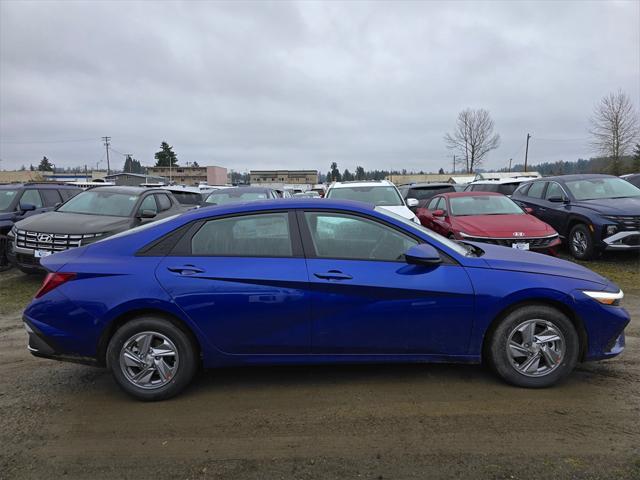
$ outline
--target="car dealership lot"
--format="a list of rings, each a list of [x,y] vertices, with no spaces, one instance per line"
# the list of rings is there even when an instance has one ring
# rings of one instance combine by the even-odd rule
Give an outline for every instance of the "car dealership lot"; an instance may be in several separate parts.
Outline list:
[[[152,404],[136,402],[116,388],[110,374],[104,370],[37,359],[27,353],[19,312],[39,285],[39,278],[26,276],[14,270],[0,274],[0,446],[0,478],[67,477],[76,478],[328,478],[435,478],[457,476],[493,478],[630,478],[640,475],[640,327],[640,261],[637,255],[610,255],[586,265],[616,281],[627,293],[624,304],[634,318],[627,329],[627,350],[617,359],[580,365],[564,384],[544,391],[513,388],[479,366],[422,365],[241,368],[203,372],[192,387],[173,400]]]

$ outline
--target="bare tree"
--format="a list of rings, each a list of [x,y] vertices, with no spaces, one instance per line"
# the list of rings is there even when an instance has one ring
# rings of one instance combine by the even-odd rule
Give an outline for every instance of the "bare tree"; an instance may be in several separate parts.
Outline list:
[[[618,176],[620,172],[620,160],[630,149],[639,133],[638,116],[630,99],[625,92],[619,90],[604,97],[595,107],[593,115],[590,120],[591,124],[590,133],[592,137],[592,146],[600,153],[611,159],[611,173]]]
[[[460,163],[467,173],[473,173],[475,169],[481,165],[486,155],[492,150],[496,149],[500,143],[500,135],[494,132],[494,123],[488,111],[484,109],[465,109],[458,114],[455,131],[451,134],[447,133],[444,138],[447,148],[457,151],[460,155]]]

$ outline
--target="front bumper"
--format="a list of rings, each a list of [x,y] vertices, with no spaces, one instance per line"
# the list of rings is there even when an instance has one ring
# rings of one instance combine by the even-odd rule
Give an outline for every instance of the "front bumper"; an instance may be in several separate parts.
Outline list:
[[[28,334],[28,343],[27,347],[31,354],[37,357],[88,365],[99,366],[99,363],[96,358],[73,355],[63,353],[54,340],[46,336],[25,317],[23,317],[24,327]]]
[[[640,231],[622,231],[603,239],[606,250],[631,250],[640,249]]]
[[[7,259],[12,265],[27,273],[37,273],[46,272],[46,269],[40,265],[40,260],[34,256],[34,250],[21,248],[15,246],[15,243],[10,237],[7,246]]]

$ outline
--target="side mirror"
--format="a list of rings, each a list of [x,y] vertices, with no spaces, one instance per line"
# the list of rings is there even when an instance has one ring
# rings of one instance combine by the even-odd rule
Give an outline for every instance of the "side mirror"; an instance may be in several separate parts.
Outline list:
[[[153,210],[149,210],[145,209],[140,213],[139,218],[144,219],[148,219],[156,217],[157,213]]]
[[[547,199],[549,202],[556,203],[561,203],[565,202],[565,199],[563,197],[559,196],[552,196]]]
[[[432,215],[437,217],[441,217],[445,216],[445,214],[444,210],[440,209],[436,210],[435,209],[432,213]]]
[[[36,209],[36,206],[32,204],[26,203],[20,203],[19,208],[20,211],[23,212],[32,211]]]
[[[436,265],[441,263],[442,259],[437,249],[430,245],[425,243],[426,244],[421,244],[410,247],[405,253],[405,259],[408,264],[419,265]]]
[[[416,207],[419,205],[419,201],[417,199],[413,198],[407,198],[406,201],[407,205],[409,208]]]
[[[533,214],[534,210],[532,208],[528,207],[524,207],[524,209],[525,213],[529,214]]]

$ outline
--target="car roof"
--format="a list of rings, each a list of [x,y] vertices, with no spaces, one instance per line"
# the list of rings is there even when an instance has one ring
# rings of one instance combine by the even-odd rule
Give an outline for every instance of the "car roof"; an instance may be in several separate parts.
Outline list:
[[[467,185],[486,184],[501,184],[516,183],[520,183],[538,180],[540,180],[540,178],[524,176],[518,177],[509,177],[497,179],[482,179],[471,182]]]
[[[500,193],[496,192],[476,191],[468,191],[463,192],[450,192],[442,193],[435,196],[442,196],[447,198],[460,197],[488,196],[498,196],[503,197],[504,195]]]
[[[210,192],[212,194],[224,192],[227,189],[242,193],[243,192],[268,192],[273,190],[272,188],[264,187],[254,187],[248,186],[250,187],[229,187],[217,189]]]
[[[548,177],[544,177],[533,180],[535,181],[568,181],[581,180],[593,178],[619,178],[612,175],[602,174],[572,174],[568,175],[561,175]]]
[[[75,189],[81,189],[78,186],[61,183],[50,183],[44,182],[40,183],[36,182],[28,182],[26,183],[16,183],[0,184],[0,189],[15,189],[31,187],[49,189],[58,189],[62,188]]]
[[[432,187],[436,188],[447,187],[454,187],[454,185],[450,183],[444,182],[424,182],[420,183],[412,183],[400,185],[403,187],[414,188],[421,188]]]
[[[160,188],[150,188],[134,186],[115,186],[100,186],[92,187],[86,191],[109,191],[115,193],[119,193],[133,195],[139,195],[146,192],[165,192],[167,191]]]
[[[394,184],[387,180],[372,180],[370,181],[353,181],[339,182],[335,182],[331,184],[330,188],[340,188],[355,187],[378,186],[390,186]]]

